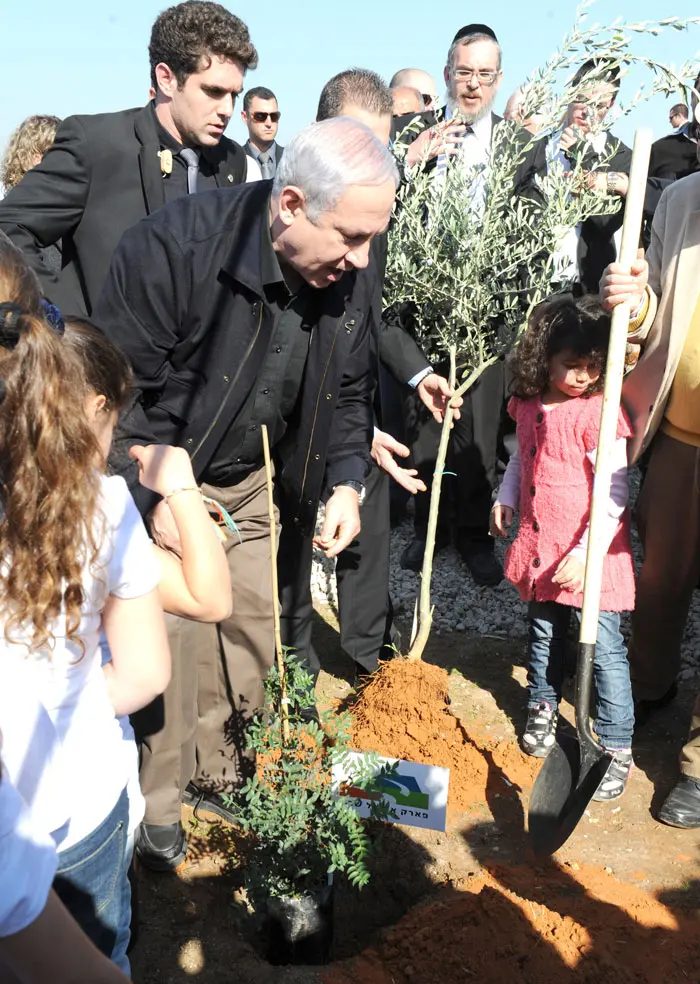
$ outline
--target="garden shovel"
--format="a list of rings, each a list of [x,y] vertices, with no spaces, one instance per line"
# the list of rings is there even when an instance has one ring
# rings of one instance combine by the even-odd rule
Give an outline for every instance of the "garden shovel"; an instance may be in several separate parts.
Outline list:
[[[604,557],[608,548],[600,539],[610,493],[612,470],[612,452],[616,439],[630,309],[628,302],[616,307],[613,312],[605,380],[600,430],[594,477],[577,662],[575,707],[576,737],[559,733],[555,744],[546,759],[532,789],[528,813],[529,833],[536,855],[550,855],[564,844],[578,824],[605,774],[612,759],[595,738],[591,728],[590,707]],[[636,131],[623,228],[619,263],[629,268],[637,255],[652,135],[650,129]]]

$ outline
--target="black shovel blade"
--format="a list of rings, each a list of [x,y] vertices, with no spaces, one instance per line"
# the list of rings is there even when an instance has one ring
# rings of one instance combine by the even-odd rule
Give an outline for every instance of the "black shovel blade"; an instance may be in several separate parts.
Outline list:
[[[559,732],[557,742],[545,760],[534,784],[530,797],[528,811],[528,830],[535,854],[539,856],[549,856],[561,847],[568,839],[579,822],[605,774],[612,759],[610,754],[595,746],[582,752],[579,741],[575,735]]]

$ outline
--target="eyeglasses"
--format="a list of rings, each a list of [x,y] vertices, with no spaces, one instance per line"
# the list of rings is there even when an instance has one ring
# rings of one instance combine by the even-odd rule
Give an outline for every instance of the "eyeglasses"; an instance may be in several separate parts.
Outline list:
[[[254,121],[258,123],[262,123],[266,121],[268,116],[273,123],[277,123],[281,117],[281,113],[278,111],[268,113],[260,111],[256,111],[251,114]]]
[[[436,98],[437,97],[429,93],[421,93],[422,98],[424,106],[427,109],[431,107],[433,103]]]
[[[464,69],[460,68],[453,71],[455,78],[460,81],[470,81],[473,77],[477,79],[480,85],[491,86],[495,83],[499,73],[495,71]]]

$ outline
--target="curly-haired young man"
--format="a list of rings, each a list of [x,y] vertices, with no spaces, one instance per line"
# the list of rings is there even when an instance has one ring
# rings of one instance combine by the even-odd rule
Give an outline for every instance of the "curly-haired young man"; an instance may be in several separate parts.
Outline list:
[[[46,296],[66,314],[90,314],[96,304],[113,252],[123,232],[162,205],[188,193],[229,186],[262,176],[256,162],[248,160],[241,146],[223,135],[243,86],[246,71],[257,67],[257,53],[244,23],[219,4],[205,0],[187,0],[162,12],[153,25],[149,46],[153,98],[145,107],[105,114],[70,117],[59,127],[54,144],[40,165],[32,169],[0,204],[0,228],[24,251],[39,276]],[[57,272],[46,267],[41,249],[60,240],[63,244],[63,268]]]

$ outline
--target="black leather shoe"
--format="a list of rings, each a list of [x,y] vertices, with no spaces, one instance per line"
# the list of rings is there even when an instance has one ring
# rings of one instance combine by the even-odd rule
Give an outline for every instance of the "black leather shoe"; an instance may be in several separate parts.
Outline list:
[[[682,775],[658,812],[658,819],[665,824],[681,828],[700,828],[700,780]]]
[[[492,546],[471,543],[467,544],[458,543],[457,548],[460,555],[466,564],[475,583],[480,586],[495,587],[503,580],[504,574],[502,566],[496,558]]]
[[[410,570],[419,573],[421,573],[426,544],[425,538],[420,537],[414,537],[404,551],[400,559],[400,565],[403,570]],[[436,539],[435,550],[435,554],[446,548],[449,544],[449,539],[446,535],[442,536],[439,533]]]
[[[220,794],[203,790],[194,783],[190,781],[183,795],[182,802],[192,808],[197,819],[206,819],[206,817],[201,817],[200,814],[212,814],[232,824],[236,823],[236,815],[227,807],[223,798]]]
[[[635,730],[645,726],[651,717],[657,712],[661,710],[674,700],[678,692],[678,687],[677,682],[674,682],[666,693],[660,697],[652,700],[640,699],[634,701],[635,725]]]
[[[187,851],[187,838],[181,823],[158,826],[142,822],[138,828],[135,844],[135,852],[141,862],[151,870],[160,872],[172,870],[184,861]]]

